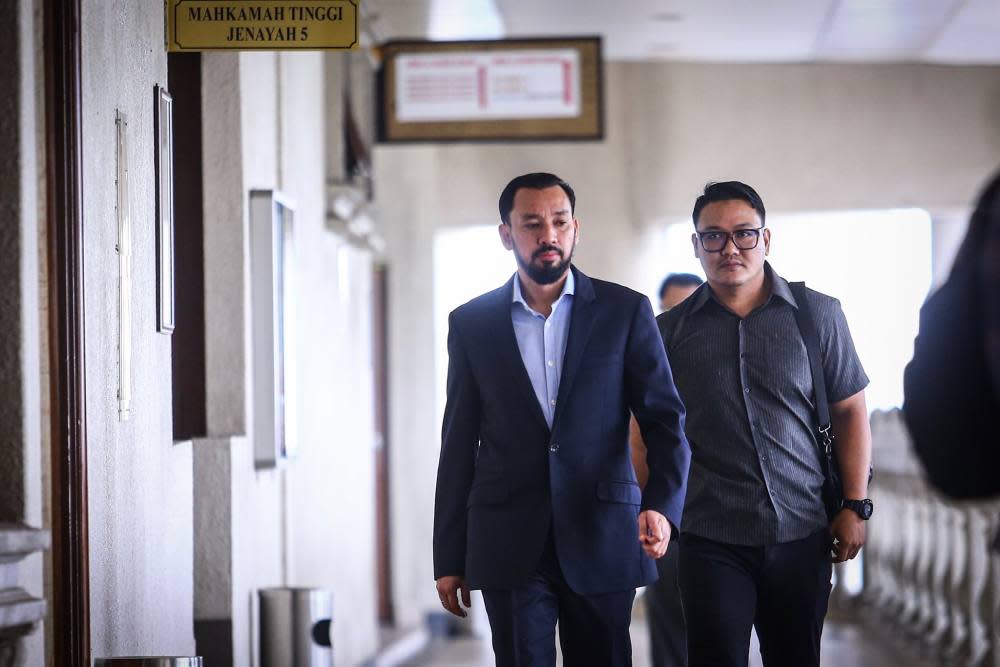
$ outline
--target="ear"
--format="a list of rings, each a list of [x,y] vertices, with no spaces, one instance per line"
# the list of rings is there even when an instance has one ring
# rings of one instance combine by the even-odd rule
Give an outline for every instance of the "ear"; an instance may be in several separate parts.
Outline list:
[[[692,233],[691,240],[695,257],[700,259],[700,253],[701,249],[697,233]]]
[[[764,249],[764,253],[766,257],[769,253],[770,239],[771,234],[770,233],[770,228],[765,228],[763,231]]]
[[[511,229],[509,224],[501,222],[498,226],[498,231],[502,243],[505,249],[509,251],[513,249],[513,245],[511,235]]]
[[[573,221],[575,229],[574,236],[574,249],[579,241],[580,231],[580,227],[579,220],[574,216]]]

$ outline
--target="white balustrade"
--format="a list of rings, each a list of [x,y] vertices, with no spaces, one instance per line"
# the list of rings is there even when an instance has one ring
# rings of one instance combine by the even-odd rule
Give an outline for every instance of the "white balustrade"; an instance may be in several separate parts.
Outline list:
[[[958,502],[947,499],[928,486],[913,455],[898,411],[872,415],[875,473],[869,492],[876,509],[868,528],[868,539],[863,553],[865,572],[861,604],[908,640],[918,642],[925,652],[939,657],[945,664],[972,667],[1000,667],[1000,554],[991,545],[1000,528],[1000,500]]]

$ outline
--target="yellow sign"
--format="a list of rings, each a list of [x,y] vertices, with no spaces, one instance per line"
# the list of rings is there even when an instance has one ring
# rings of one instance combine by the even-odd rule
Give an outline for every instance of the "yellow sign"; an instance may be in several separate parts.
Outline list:
[[[223,50],[310,50],[351,49],[358,45],[358,0],[165,0],[167,47],[168,52]]]

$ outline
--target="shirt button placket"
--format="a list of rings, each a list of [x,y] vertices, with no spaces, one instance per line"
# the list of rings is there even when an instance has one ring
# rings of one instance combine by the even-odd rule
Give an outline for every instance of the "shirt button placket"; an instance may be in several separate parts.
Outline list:
[[[757,453],[766,489],[773,505],[774,501],[770,486],[770,476],[768,467],[764,465],[768,460],[768,455],[764,449],[759,431],[759,422],[756,418],[755,405],[751,397],[750,379],[746,362],[746,343],[744,335],[745,327],[745,321],[741,320],[738,325],[739,359],[739,367],[741,383],[743,387],[744,399],[750,430],[751,439]]]
[[[739,372],[744,394],[750,394],[749,379],[745,359],[744,321],[740,319],[738,326],[738,340],[739,362]],[[748,410],[749,412],[749,403]]]

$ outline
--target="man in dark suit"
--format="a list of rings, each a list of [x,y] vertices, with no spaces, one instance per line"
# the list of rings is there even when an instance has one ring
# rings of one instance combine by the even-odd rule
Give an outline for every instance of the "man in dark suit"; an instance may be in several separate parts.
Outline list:
[[[456,309],[449,317],[449,369],[434,519],[434,570],[441,604],[454,615],[466,616],[458,600],[469,606],[469,589],[482,589],[498,665],[555,665],[555,624],[566,665],[631,665],[629,622],[636,587],[656,580],[655,558],[661,557],[680,524],[690,453],[684,434],[684,414],[647,298],[622,286],[590,278],[570,265],[579,230],[572,187],[554,175],[535,173],[515,178],[501,193],[499,231],[503,245],[514,253],[518,271],[505,285]],[[644,491],[639,488],[630,459],[628,440],[629,412],[636,416],[648,449],[649,478]]]

